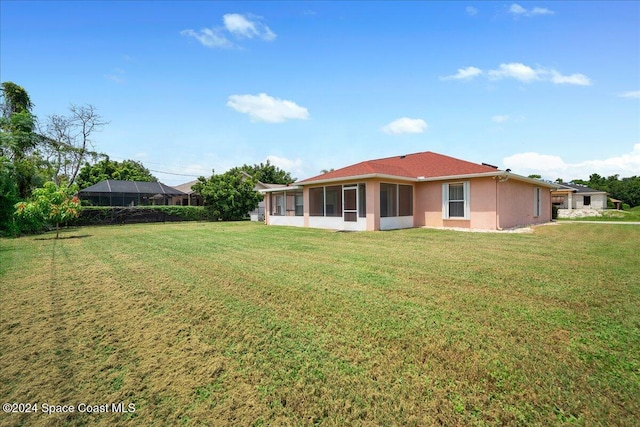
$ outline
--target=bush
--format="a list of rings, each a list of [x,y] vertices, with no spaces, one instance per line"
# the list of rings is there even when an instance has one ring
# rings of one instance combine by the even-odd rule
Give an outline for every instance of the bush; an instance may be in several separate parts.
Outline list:
[[[75,223],[79,225],[102,225],[115,224],[178,221],[201,221],[207,219],[203,206],[144,206],[128,207],[90,206],[84,207],[80,217]]]
[[[35,232],[44,231],[46,225],[55,226],[56,232],[56,238],[58,238],[60,225],[66,224],[79,216],[81,208],[79,199],[74,194],[78,191],[75,186],[67,187],[59,186],[52,182],[47,182],[40,188],[33,190],[32,200],[28,202],[20,202],[15,205],[16,210],[14,214],[15,220],[23,230],[30,225],[38,226],[37,230],[29,230]]]
[[[622,204],[622,209],[626,211],[630,210],[630,205],[625,203]]]

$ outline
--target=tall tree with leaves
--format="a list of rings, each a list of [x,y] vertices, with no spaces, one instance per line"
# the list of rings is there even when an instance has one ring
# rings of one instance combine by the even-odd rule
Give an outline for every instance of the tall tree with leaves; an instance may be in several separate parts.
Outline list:
[[[235,171],[244,171],[262,183],[277,184],[292,184],[297,178],[292,178],[290,173],[283,170],[272,164],[267,159],[266,163],[255,164],[252,166],[245,164],[243,166],[231,169]]]
[[[259,203],[262,199],[262,195],[253,189],[257,181],[253,178],[249,178],[236,168],[223,174],[216,175],[214,171],[210,178],[199,177],[197,183],[192,186],[193,190],[203,196],[205,208],[210,219],[217,220],[239,220],[245,218],[249,212],[257,208]]]
[[[109,179],[116,180],[138,181],[147,182],[157,182],[158,180],[142,163],[132,160],[125,160],[121,162],[115,161],[111,161],[108,156],[95,164],[85,163],[77,177],[76,182],[81,189]]]
[[[31,112],[33,105],[26,90],[13,82],[2,82],[1,87],[0,111],[3,113],[0,117],[0,156],[4,156],[12,165],[12,172],[18,187],[18,193],[21,198],[27,198],[35,184],[38,168],[42,161],[35,149],[40,139],[34,131],[36,124],[36,119]]]

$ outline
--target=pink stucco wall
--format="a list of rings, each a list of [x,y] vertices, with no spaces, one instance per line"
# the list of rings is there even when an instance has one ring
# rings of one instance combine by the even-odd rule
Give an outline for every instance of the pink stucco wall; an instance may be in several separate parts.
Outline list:
[[[448,182],[452,183],[461,181],[442,181],[418,183],[416,187],[416,199],[415,222],[416,226],[451,227],[494,230],[547,222],[551,220],[551,202],[550,193],[547,188],[541,187],[542,203],[542,211],[540,217],[534,217],[534,190],[535,185],[512,179],[502,182],[492,177],[470,179],[470,218],[466,220],[457,219],[449,220],[442,218],[442,184]]]
[[[518,226],[545,223],[551,221],[551,194],[548,188],[541,187],[542,210],[539,216],[534,218],[534,191],[535,185],[511,179],[499,184],[498,203],[499,208],[498,211],[499,224],[501,228],[512,228]]]
[[[453,227],[494,230],[547,222],[551,220],[551,196],[548,188],[541,187],[542,207],[540,216],[534,218],[534,184],[511,179],[501,182],[493,177],[469,179],[470,203],[470,219],[442,219],[442,184],[447,183],[463,182],[459,180],[423,182],[414,183],[414,213],[413,226]],[[380,182],[407,184],[402,181],[369,179],[364,181],[348,181],[337,183],[343,185],[366,182],[366,230],[380,230]],[[303,190],[304,210],[304,226],[309,226],[309,190],[312,186],[305,186]],[[270,215],[269,196],[264,198],[266,205],[265,213],[266,223],[270,224]]]
[[[442,184],[447,183],[454,183],[462,181],[439,181],[418,183],[416,187],[416,225],[423,225],[435,227],[454,227],[480,229],[496,229],[496,181],[492,178],[480,178],[470,180],[470,219],[442,219]]]

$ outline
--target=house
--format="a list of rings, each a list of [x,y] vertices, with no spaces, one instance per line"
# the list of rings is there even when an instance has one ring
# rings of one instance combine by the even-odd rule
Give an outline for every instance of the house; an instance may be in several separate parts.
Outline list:
[[[365,161],[300,181],[283,188],[260,189],[265,195],[265,222],[269,225],[283,225],[344,230],[385,230],[425,226],[497,230],[549,222],[551,218],[551,191],[556,185],[500,170],[491,165],[474,163],[431,152],[421,152],[412,154]]]
[[[599,215],[599,212],[607,208],[607,193],[603,191],[592,189],[584,185],[571,183],[563,183],[557,183],[558,188],[551,192],[553,205],[558,208],[558,217],[567,217]]]
[[[184,193],[185,194],[181,196],[177,196],[173,198],[173,205],[192,206],[203,206],[203,199],[201,195],[195,192],[191,187],[199,181],[193,179],[193,181],[175,186],[174,188]]]
[[[78,195],[80,199],[89,201],[92,205],[99,206],[129,206],[162,205],[171,205],[175,196],[184,196],[183,192],[158,182],[120,181],[122,180],[105,180],[79,191]]]
[[[263,199],[255,210],[249,213],[251,221],[265,221],[265,203],[264,199]],[[287,187],[286,185],[276,184],[269,184],[263,183],[258,180],[254,188],[257,191],[265,190],[270,189],[275,189]]]
[[[193,190],[191,187],[199,181],[196,180],[173,187],[178,190],[182,191],[185,195],[173,197],[174,204],[179,205],[204,206],[204,204],[202,196]],[[251,220],[254,221],[264,221],[265,203],[262,199],[256,209],[248,213]],[[259,191],[266,189],[272,189],[281,187],[285,187],[285,185],[263,183],[258,180],[253,190]],[[251,176],[242,170],[242,174],[249,179]]]

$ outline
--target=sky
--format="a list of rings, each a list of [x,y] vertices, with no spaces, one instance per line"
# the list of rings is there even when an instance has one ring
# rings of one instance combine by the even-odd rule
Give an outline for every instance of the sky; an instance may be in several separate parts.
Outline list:
[[[67,115],[69,106],[91,104],[109,124],[93,136],[94,148],[119,161],[130,158],[141,162],[166,184],[175,185],[243,165],[269,161],[300,179],[366,160],[426,151],[431,151],[474,162],[487,163],[524,175],[539,174],[546,179],[588,179],[590,174],[629,176],[640,175],[640,1],[401,2],[289,1],[282,2],[132,1],[0,1],[0,81],[11,81],[25,88],[35,106],[33,112],[42,124],[50,114]]]

